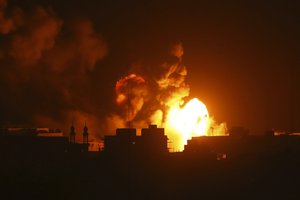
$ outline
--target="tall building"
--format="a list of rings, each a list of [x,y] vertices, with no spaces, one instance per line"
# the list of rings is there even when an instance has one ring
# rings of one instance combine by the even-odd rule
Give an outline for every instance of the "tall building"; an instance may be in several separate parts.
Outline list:
[[[75,144],[76,139],[75,141],[76,138],[74,137],[76,137],[75,128],[73,124],[73,122],[70,128],[70,142],[71,144]]]
[[[86,125],[86,123],[83,130],[83,142],[81,143],[76,143],[76,133],[75,128],[73,124],[73,122],[70,130],[69,143],[70,141],[69,151],[74,153],[83,152],[88,152],[88,148],[89,144],[88,143],[88,129]]]
[[[84,127],[83,134],[83,144],[88,144],[88,127],[86,126],[86,122]]]

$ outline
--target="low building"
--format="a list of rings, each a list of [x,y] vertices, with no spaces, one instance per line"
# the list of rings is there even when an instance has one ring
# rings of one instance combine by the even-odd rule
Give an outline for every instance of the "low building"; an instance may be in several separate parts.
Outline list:
[[[139,137],[136,133],[136,129],[132,128],[122,128],[116,129],[116,135],[106,135],[104,138],[104,149],[105,153],[110,154],[118,155],[125,154],[146,154],[151,155],[163,154],[168,153],[167,142],[168,141],[167,137],[164,133],[164,128],[159,128],[155,125],[151,125],[147,128],[143,128]]]
[[[224,158],[232,159],[246,157],[251,156],[258,157],[256,156],[273,155],[278,155],[284,153],[300,153],[300,136],[285,135],[283,136],[271,136],[257,135],[243,135],[239,137],[235,135],[231,136],[206,136],[194,137],[190,140],[188,140],[187,145],[185,145],[184,153],[193,153],[206,152],[213,153],[217,159],[226,159]]]

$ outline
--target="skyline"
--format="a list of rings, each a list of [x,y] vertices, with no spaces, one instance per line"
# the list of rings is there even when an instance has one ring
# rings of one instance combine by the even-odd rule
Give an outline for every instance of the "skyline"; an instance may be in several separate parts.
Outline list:
[[[209,112],[218,123],[225,122],[230,126],[242,126],[249,129],[251,133],[262,133],[268,129],[300,131],[299,57],[299,11],[298,1],[246,2],[227,3],[215,1],[209,2],[175,1],[162,3],[157,1],[147,3],[132,1],[126,3],[105,1],[99,2],[93,1],[89,4],[83,4],[79,1],[66,2],[52,1],[29,1],[25,3],[14,0],[8,2],[7,7],[1,2],[1,63],[0,87],[4,95],[0,102],[0,120],[2,125],[11,124],[39,125],[67,130],[72,119],[90,122],[91,132],[107,132],[101,122],[113,113],[118,112],[115,100],[114,88],[116,81],[132,72],[148,76],[149,69],[159,73],[160,65],[169,60],[169,47],[179,41],[184,49],[183,61],[187,69],[186,81],[190,88],[190,99],[196,97],[205,103]],[[14,20],[14,26],[3,26],[3,21]]]
[[[74,143],[71,137],[35,136],[25,135],[14,136],[10,134],[0,133],[0,150],[3,161],[0,167],[1,175],[2,197],[8,199],[33,198],[54,199],[84,199],[88,198],[95,199],[195,199],[203,198],[216,199],[224,198],[229,199],[263,199],[267,198],[280,199],[296,199],[300,197],[297,189],[299,182],[299,175],[298,168],[299,164],[300,140],[299,136],[280,136],[269,133],[263,136],[248,135],[244,130],[234,130],[229,136],[209,137],[195,137],[186,144],[184,152],[169,152],[167,138],[163,129],[153,125],[143,129],[140,136],[136,135],[136,129],[129,128],[117,129],[115,135],[106,135],[104,139],[104,149],[100,149],[96,152],[88,151],[88,144],[83,137],[82,143]]]

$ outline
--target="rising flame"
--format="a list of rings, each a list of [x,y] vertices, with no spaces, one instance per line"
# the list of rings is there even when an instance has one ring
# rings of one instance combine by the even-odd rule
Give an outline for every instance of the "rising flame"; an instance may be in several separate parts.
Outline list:
[[[206,105],[196,98],[194,98],[183,106],[182,107],[180,102],[174,103],[170,108],[168,112],[166,121],[164,125],[169,139],[172,141],[174,150],[177,151],[182,151],[186,142],[194,136],[203,136],[208,134],[210,124],[209,115]]]
[[[205,104],[195,97],[186,103],[184,103],[183,98],[188,96],[189,88],[182,85],[178,89],[168,93],[167,98],[162,98],[161,95],[158,99],[163,109],[151,110],[153,112],[143,118],[145,119],[142,124],[136,118],[137,114],[143,109],[143,105],[147,101],[149,93],[147,89],[147,82],[142,76],[134,74],[130,74],[116,82],[116,103],[125,109],[125,113],[122,118],[126,120],[124,124],[138,125],[145,126],[150,123],[152,124],[156,124],[161,127],[165,128],[165,131],[171,143],[170,148],[174,151],[183,151],[187,141],[196,136],[221,135],[225,134],[225,124],[218,125],[214,123],[214,120],[210,117]]]
[[[226,123],[217,124],[209,114],[205,104],[196,98],[191,99],[188,103],[184,103],[184,99],[188,97],[190,92],[190,87],[185,81],[187,74],[187,70],[182,60],[183,50],[181,43],[177,43],[171,48],[170,55],[172,59],[168,62],[164,62],[157,68],[152,68],[156,72],[152,77],[151,73],[144,77],[136,74],[130,74],[116,82],[116,102],[123,110],[119,116],[112,118],[115,123],[119,121],[114,119],[123,119],[123,124],[129,125],[139,128],[145,127],[149,124],[156,124],[160,127],[164,128],[171,145],[169,145],[170,150],[177,151],[183,151],[188,140],[195,136],[218,135],[225,135],[226,131]],[[124,124],[124,119],[127,123]]]

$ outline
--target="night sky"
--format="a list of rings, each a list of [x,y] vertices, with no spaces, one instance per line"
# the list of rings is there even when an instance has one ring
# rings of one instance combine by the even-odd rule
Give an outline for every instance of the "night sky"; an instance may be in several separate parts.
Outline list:
[[[186,81],[190,86],[190,98],[197,97],[206,104],[210,113],[219,122],[226,122],[228,126],[242,126],[249,129],[251,133],[262,133],[268,129],[300,131],[300,48],[300,3],[296,1],[184,1],[180,0],[166,1],[133,1],[91,0],[87,1],[35,0],[24,1],[8,0],[6,7],[5,0],[0,0],[0,88],[1,92],[0,107],[0,126],[56,127],[67,130],[74,117],[80,129],[85,121],[101,134],[101,130],[105,130],[105,118],[116,111],[114,87],[117,80],[131,72],[146,74],[168,58],[170,45],[180,42],[184,50],[183,61],[188,71]]]

